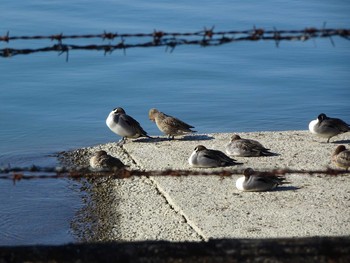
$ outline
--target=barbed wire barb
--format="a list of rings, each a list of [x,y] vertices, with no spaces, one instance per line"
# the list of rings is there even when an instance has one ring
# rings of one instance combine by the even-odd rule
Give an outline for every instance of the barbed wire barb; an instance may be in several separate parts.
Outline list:
[[[335,47],[335,42],[333,40],[332,36],[330,35],[328,36],[333,47]],[[326,27],[326,22],[324,22],[323,25],[322,31],[325,31]],[[328,33],[322,33],[326,35]]]
[[[274,34],[275,44],[277,48],[279,47],[280,35],[280,31],[279,33],[275,27],[274,28]]]
[[[177,44],[176,38],[174,35],[169,42],[167,44],[165,50],[166,53],[170,47],[170,49],[169,53],[172,53],[174,51]]]

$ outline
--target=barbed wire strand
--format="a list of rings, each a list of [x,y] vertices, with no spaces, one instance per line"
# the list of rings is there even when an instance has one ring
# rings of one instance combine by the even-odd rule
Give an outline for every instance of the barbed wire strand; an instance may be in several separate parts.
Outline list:
[[[105,31],[101,34],[64,35],[63,33],[50,35],[18,36],[10,36],[9,30],[5,35],[0,36],[0,42],[11,43],[15,41],[38,40],[46,40],[57,41],[58,43],[49,46],[36,48],[14,48],[8,47],[0,49],[0,56],[5,58],[20,55],[31,54],[41,52],[59,52],[59,55],[66,53],[68,61],[68,52],[77,50],[103,51],[105,55],[110,54],[116,50],[123,50],[124,54],[126,49],[135,48],[162,47],[166,47],[166,51],[174,52],[175,47],[183,45],[196,45],[204,47],[211,46],[218,46],[230,43],[244,41],[257,41],[261,40],[268,41],[274,41],[278,48],[281,41],[304,41],[317,38],[329,38],[333,46],[335,45],[332,37],[337,36],[350,40],[350,29],[333,29],[325,28],[325,23],[321,29],[310,27],[299,30],[278,30],[275,28],[272,30],[267,30],[260,28],[253,27],[253,29],[245,30],[214,31],[214,27],[194,32],[168,32],[155,30],[151,33],[124,33],[122,34]],[[63,41],[81,39],[99,39],[112,41],[118,38],[120,41],[116,44],[90,44],[86,45],[68,44],[64,44]],[[132,41],[141,38],[151,38],[147,41],[136,43],[131,43]],[[130,42],[126,44],[126,39]]]
[[[0,174],[0,179],[5,180],[11,180],[15,182],[21,180],[44,179],[60,179],[64,178],[71,179],[96,178],[107,177],[115,179],[124,179],[133,177],[148,176],[171,176],[175,177],[188,176],[211,176],[230,177],[228,176],[243,174],[244,169],[226,169],[209,171],[189,170],[173,170],[169,169],[165,170],[154,170],[150,171],[134,170],[130,170],[125,168],[113,170],[98,171],[94,171],[87,168],[70,169],[62,167],[44,167],[32,166],[30,167],[0,168]],[[264,176],[283,175],[291,174],[320,175],[339,176],[349,174],[350,171],[329,168],[325,170],[307,170],[285,169],[279,169],[267,170],[262,172]]]

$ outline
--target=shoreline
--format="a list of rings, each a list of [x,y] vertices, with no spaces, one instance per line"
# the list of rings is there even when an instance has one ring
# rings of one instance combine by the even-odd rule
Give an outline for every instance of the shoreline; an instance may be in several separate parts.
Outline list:
[[[268,238],[324,236],[346,236],[350,234],[350,217],[347,212],[350,207],[350,176],[330,176],[289,174],[285,177],[291,184],[278,190],[269,192],[239,192],[235,187],[236,176],[221,178],[212,176],[178,177],[157,177],[153,176],[118,180],[110,180],[101,184],[99,179],[91,182],[91,203],[86,205],[86,215],[93,213],[100,219],[95,222],[84,222],[99,228],[104,221],[103,231],[84,237],[90,241],[124,240],[128,241],[149,240],[192,241],[208,240],[212,238]],[[59,158],[65,162],[80,165],[86,165],[89,158],[94,151],[102,149],[119,158],[132,169],[152,170],[181,169],[203,171],[217,170],[222,168],[204,169],[189,167],[187,159],[197,145],[201,144],[209,148],[224,151],[224,147],[233,133],[191,134],[179,140],[170,141],[162,137],[154,140],[140,139],[129,141],[121,147],[114,143],[108,143],[66,152]],[[258,170],[283,168],[313,170],[322,170],[328,167],[335,168],[331,161],[330,157],[337,145],[342,144],[349,146],[350,140],[347,133],[332,138],[330,143],[305,131],[248,132],[238,133],[242,138],[255,139],[279,155],[268,157],[234,157],[237,161],[245,163],[240,166],[233,166],[232,169],[251,167]],[[83,234],[87,229],[79,229]]]

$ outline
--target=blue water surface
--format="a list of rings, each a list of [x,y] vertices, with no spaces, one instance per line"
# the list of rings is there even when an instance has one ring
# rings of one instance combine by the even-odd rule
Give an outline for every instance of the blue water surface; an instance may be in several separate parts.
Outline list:
[[[287,130],[305,130],[310,120],[315,119],[320,112],[350,121],[350,41],[335,36],[333,46],[330,39],[319,39],[302,42],[280,42],[278,49],[274,42],[268,41],[231,43],[217,47],[179,46],[172,52],[165,52],[165,48],[130,49],[105,55],[96,51],[70,51],[68,63],[65,54],[60,56],[56,53],[39,53],[0,59],[1,82],[0,87],[0,166],[54,165],[56,160],[50,156],[60,151],[120,140],[105,126],[105,118],[114,107],[121,106],[140,123],[150,135],[161,135],[154,123],[150,122],[147,115],[149,109],[154,107],[194,125],[199,133]],[[49,1],[37,0],[33,1],[5,0],[1,2],[0,36],[9,31],[10,35],[95,34],[106,32],[131,33],[150,33],[156,30],[171,32],[193,32],[214,26],[214,30],[242,30],[256,28],[275,29],[302,29],[308,27],[322,28],[325,22],[328,28],[350,28],[350,3],[346,1],[214,1],[107,1],[73,0]],[[0,233],[8,233],[0,238],[0,244],[31,244],[35,243],[58,244],[77,240],[69,229],[69,222],[80,205],[79,193],[73,190],[69,181],[37,183],[22,182],[13,187],[12,182],[0,181],[0,197],[6,204],[0,204]],[[19,41],[0,42],[0,48],[11,47],[29,48],[53,45],[50,40]],[[88,44],[119,43],[120,39],[106,41],[94,40],[67,40],[67,44],[72,43]],[[34,216],[50,213],[52,217],[41,217],[40,224],[45,229],[51,229],[47,235],[35,230],[39,220]],[[49,202],[47,206],[38,205],[39,200]],[[60,206],[60,199],[69,206]],[[23,229],[16,227],[26,222]]]

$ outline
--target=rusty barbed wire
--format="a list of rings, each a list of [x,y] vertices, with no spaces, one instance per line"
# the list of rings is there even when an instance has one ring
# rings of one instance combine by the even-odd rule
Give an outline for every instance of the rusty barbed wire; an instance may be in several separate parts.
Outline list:
[[[34,48],[14,48],[8,47],[0,49],[0,56],[6,58],[20,55],[31,54],[41,52],[59,52],[60,55],[65,53],[68,61],[68,52],[77,50],[103,51],[105,55],[110,54],[116,50],[123,50],[124,54],[126,49],[133,48],[162,47],[166,47],[166,51],[173,52],[177,46],[188,45],[196,45],[204,47],[211,46],[218,46],[230,43],[244,41],[257,41],[261,40],[270,41],[274,41],[278,48],[280,41],[304,41],[317,38],[329,38],[334,47],[334,42],[332,37],[337,36],[350,40],[350,29],[333,29],[325,28],[325,23],[322,29],[311,27],[299,30],[277,30],[275,27],[272,31],[261,28],[252,27],[254,29],[244,30],[214,31],[214,27],[194,32],[168,32],[155,30],[151,33],[124,33],[122,34],[104,31],[103,33],[98,34],[64,35],[63,33],[50,35],[18,36],[11,36],[9,32],[0,37],[0,42],[11,43],[15,41],[38,40],[44,40],[57,41],[56,44],[44,47]],[[111,41],[119,39],[118,43],[114,44],[94,44],[82,45],[63,43],[65,41],[75,39],[99,39]],[[141,38],[148,38],[148,40],[134,43],[136,41],[140,41]]]
[[[80,179],[108,177],[115,179],[125,179],[133,177],[148,176],[167,176],[171,177],[194,176],[213,176],[228,177],[234,175],[239,175],[243,174],[244,169],[227,169],[207,171],[191,170],[173,170],[169,169],[165,170],[152,170],[148,171],[138,170],[130,170],[125,168],[114,170],[95,171],[88,168],[77,168],[53,167],[44,167],[32,166],[28,167],[0,168],[0,179],[5,180],[12,180],[14,183],[21,180],[44,179],[60,179],[64,178],[69,179]],[[307,170],[285,169],[275,169],[262,171],[265,176],[294,174],[319,175],[339,176],[341,175],[350,174],[350,171],[329,168],[324,170]]]

